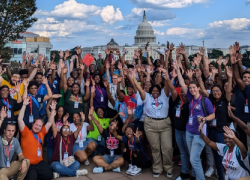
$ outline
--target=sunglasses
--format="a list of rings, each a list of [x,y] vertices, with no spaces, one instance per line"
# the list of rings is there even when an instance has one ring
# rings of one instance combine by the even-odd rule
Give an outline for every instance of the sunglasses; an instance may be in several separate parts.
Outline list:
[[[68,128],[63,128],[62,131],[70,131],[70,129]]]

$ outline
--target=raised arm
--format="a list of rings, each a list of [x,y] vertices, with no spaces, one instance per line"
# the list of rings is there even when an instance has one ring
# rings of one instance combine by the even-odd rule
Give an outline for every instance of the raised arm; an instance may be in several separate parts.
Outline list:
[[[85,115],[82,111],[81,113],[83,113],[83,116],[81,116],[82,118],[82,120],[76,131],[75,130],[74,135],[75,139],[79,138],[78,137],[79,132],[82,130],[82,127],[85,120]]]
[[[231,101],[231,97],[232,85],[232,75],[233,77],[232,68],[231,67],[227,67],[224,69],[227,69],[228,83],[228,85],[226,91],[226,98],[229,103]]]
[[[221,69],[222,61],[222,56],[219,56],[219,57],[216,62],[217,62],[218,68],[218,76],[220,80],[221,83],[223,79],[222,76],[222,67]]]
[[[203,95],[203,96],[208,98],[209,96],[209,94],[205,88],[204,84],[202,80],[201,75],[202,74],[200,69],[196,69],[195,72],[196,77],[197,81],[198,82],[201,89],[201,91]]]
[[[7,117],[7,115],[6,106],[2,106],[2,108],[0,112],[0,129],[3,121],[4,121],[5,117]]]
[[[132,117],[133,112],[132,112],[131,108],[127,107],[129,108],[127,108],[128,116],[125,122],[124,123],[123,127],[122,128],[122,132],[124,135],[125,131],[125,130],[129,123]]]
[[[33,80],[35,76],[37,73],[37,68],[36,64],[34,64],[34,68],[29,76],[28,81],[29,81]]]
[[[123,102],[124,99],[124,97],[125,95],[121,92],[120,87],[121,79],[119,76],[117,86],[117,94]]]
[[[42,83],[45,84],[47,91],[47,95],[44,96],[43,102],[44,102],[51,98],[52,96],[52,92],[48,84],[48,82],[47,78],[43,76]]]
[[[57,102],[54,100],[53,99],[51,106],[50,106],[52,110],[49,117],[48,122],[45,124],[46,132],[48,132],[54,121],[55,116],[56,114],[56,110],[55,110]]]
[[[110,82],[106,81],[104,83],[105,89],[106,87],[107,96],[109,100],[113,107],[115,106],[115,100],[113,99],[109,90],[109,83]]]
[[[46,111],[47,117],[51,117],[50,116],[51,113],[49,109],[52,102],[52,98],[50,98],[46,106]]]
[[[203,70],[204,76],[207,78],[209,75],[209,62],[208,64],[209,60],[208,62],[207,57],[205,57],[205,50],[202,46],[200,49],[200,53],[198,53],[202,56],[203,66],[204,69]]]
[[[174,66],[177,71],[177,75],[178,77],[179,83],[181,86],[184,93],[187,94],[187,92],[188,88],[187,88],[184,80],[181,73],[178,65],[176,63]]]
[[[8,79],[11,79],[12,75],[8,66],[6,66],[6,72]]]
[[[95,95],[95,88],[94,84],[91,88],[90,102],[90,107],[93,107],[93,103]]]
[[[167,96],[169,97],[169,90],[170,90],[173,102],[174,101],[175,101],[178,95],[176,90],[172,83],[172,82],[169,78],[168,74],[166,73],[165,77],[164,75],[165,81],[164,90]],[[175,71],[175,69],[172,70]]]
[[[90,131],[94,131],[94,127],[91,116],[93,113],[94,109],[93,105],[89,110],[88,118],[89,120],[89,125],[87,126],[87,130]],[[82,111],[81,113],[80,111],[81,119],[85,119],[85,115]]]
[[[23,120],[25,111],[26,110],[26,106],[29,105],[30,101],[29,103],[29,98],[25,98],[27,99],[24,99],[22,108],[21,109],[18,116],[18,120],[19,130],[22,131],[23,131],[24,127],[25,129],[25,124]]]
[[[85,102],[89,100],[90,96],[90,92],[89,88],[90,84],[90,79],[86,79],[85,86],[86,87],[84,99]]]
[[[145,100],[146,96],[146,94],[144,90],[142,88],[137,81],[135,77],[134,78],[133,76],[134,84],[139,92],[141,97],[142,101]]]

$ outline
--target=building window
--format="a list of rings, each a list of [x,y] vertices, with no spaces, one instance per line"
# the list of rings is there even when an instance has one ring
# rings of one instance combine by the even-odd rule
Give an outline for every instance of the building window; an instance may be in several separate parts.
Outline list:
[[[38,53],[38,48],[31,48],[31,52],[29,53]]]
[[[50,54],[50,48],[46,48],[46,54]]]
[[[13,52],[14,55],[21,54],[22,54],[22,48],[12,48]]]

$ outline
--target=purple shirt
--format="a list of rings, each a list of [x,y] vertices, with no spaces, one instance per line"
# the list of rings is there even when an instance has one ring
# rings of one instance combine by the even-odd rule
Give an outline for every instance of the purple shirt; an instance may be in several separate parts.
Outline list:
[[[188,90],[186,96],[189,102],[189,118],[191,115],[191,108],[192,108],[193,108],[196,103],[197,103],[196,107],[194,108],[192,116],[193,118],[193,124],[191,125],[189,125],[189,121],[187,122],[186,129],[187,130],[191,133],[196,135],[200,135],[199,134],[198,130],[199,124],[197,120],[197,116],[200,116],[205,117],[202,106],[201,102],[201,98],[200,100],[197,104],[198,99],[199,101],[199,98],[195,100],[194,98]],[[213,105],[212,105],[211,101],[207,98],[205,98],[205,101],[204,101],[207,113],[207,116],[214,113]],[[194,99],[193,103],[192,105],[194,106],[191,107],[191,103],[193,99]]]
[[[105,89],[100,87],[98,87],[98,89],[96,85],[95,91],[95,95],[93,103],[94,109],[99,108],[97,107],[101,107],[105,110],[107,107],[108,99],[107,97],[107,93]],[[101,98],[103,94],[103,102],[101,102]],[[90,84],[90,92],[91,90],[92,84],[91,86]]]

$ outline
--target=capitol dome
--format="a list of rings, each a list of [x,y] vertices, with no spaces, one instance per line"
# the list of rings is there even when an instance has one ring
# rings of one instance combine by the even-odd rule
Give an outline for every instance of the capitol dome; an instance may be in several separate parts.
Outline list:
[[[136,36],[134,38],[135,43],[134,46],[136,46],[145,45],[148,41],[151,45],[154,44],[155,46],[156,42],[156,35],[155,37],[154,32],[151,25],[147,20],[146,22],[146,18],[145,9],[144,11],[143,20],[139,25],[136,32]]]

